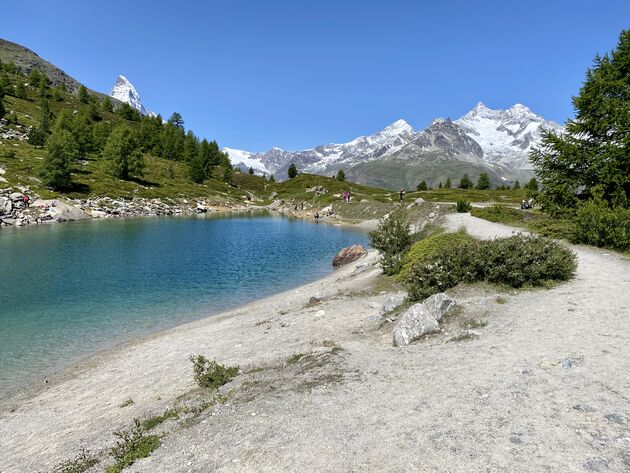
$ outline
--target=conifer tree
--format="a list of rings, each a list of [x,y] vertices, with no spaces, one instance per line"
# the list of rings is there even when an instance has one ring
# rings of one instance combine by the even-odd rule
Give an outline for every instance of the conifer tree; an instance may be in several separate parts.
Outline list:
[[[78,99],[83,103],[87,104],[89,101],[89,95],[87,89],[84,85],[81,85],[78,90]]]
[[[250,167],[248,171],[248,172],[250,175],[254,175],[254,171],[253,167]]]
[[[428,189],[428,187],[426,181],[422,180],[417,186],[417,191],[427,191]]]
[[[182,117],[178,112],[174,112],[171,116],[168,121],[168,124],[170,124],[176,127],[184,129],[184,121]]]
[[[452,185],[450,177],[448,178],[447,179],[445,183],[444,188],[449,189],[453,186]]]
[[[464,189],[469,189],[473,188],[473,183],[470,179],[468,175],[469,174],[464,174],[460,181],[459,186],[459,188]]]
[[[288,172],[288,177],[291,179],[295,178],[297,176],[298,172],[296,165],[293,163],[292,162],[288,168],[287,174]]]
[[[542,200],[549,212],[560,212],[577,205],[579,198],[600,197],[610,206],[630,207],[630,118],[630,30],[623,30],[620,35],[616,48],[603,56],[596,55],[592,68],[587,70],[585,80],[577,96],[572,99],[576,117],[565,124],[564,133],[557,135],[551,131],[544,132],[541,146],[531,152],[530,158],[543,189]]]
[[[42,147],[45,143],[46,134],[38,127],[34,126],[29,130],[28,137],[28,143],[37,148],[37,146]]]
[[[40,120],[39,127],[42,132],[46,134],[50,133],[51,121],[53,117],[48,100],[42,99],[40,102]]]
[[[103,151],[104,158],[110,160],[110,171],[113,176],[121,179],[126,180],[133,176],[142,177],[144,168],[144,160],[142,155],[137,148],[137,144],[134,138],[131,130],[128,126],[122,125],[113,130],[108,138]]]
[[[481,190],[485,190],[490,189],[491,185],[489,177],[487,173],[481,173],[479,176],[477,184],[477,189]]]
[[[44,185],[51,187],[56,190],[61,190],[69,188],[71,184],[71,171],[72,163],[78,158],[78,147],[71,133],[63,128],[56,128],[47,141],[46,148],[46,155],[40,172],[40,176]]]
[[[206,173],[204,160],[202,155],[200,153],[190,161],[189,168],[189,176],[192,181],[199,184],[203,183],[206,178]]]
[[[439,182],[439,184],[438,188],[441,189],[442,189],[443,185],[442,182]]]
[[[343,182],[346,180],[345,171],[344,173],[343,169],[340,169],[337,174],[336,177],[337,180],[341,182]]]
[[[106,112],[113,112],[113,105],[109,97],[105,97],[101,103],[101,108]]]
[[[6,109],[4,105],[3,99],[1,97],[0,100],[0,118],[2,118],[4,117],[6,113]]]
[[[535,177],[532,177],[530,181],[525,185],[525,188],[530,191],[535,192],[539,190],[539,188],[537,180]]]
[[[16,85],[15,88],[15,97],[22,99],[26,99],[27,95],[26,93],[26,89],[22,80],[18,80]]]

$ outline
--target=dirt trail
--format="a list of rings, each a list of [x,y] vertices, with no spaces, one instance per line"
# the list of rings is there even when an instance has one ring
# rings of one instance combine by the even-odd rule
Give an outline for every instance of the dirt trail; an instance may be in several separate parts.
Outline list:
[[[180,327],[95,360],[72,377],[30,398],[13,400],[0,415],[0,472],[38,471],[73,455],[81,446],[95,449],[111,445],[111,431],[128,425],[131,418],[164,408],[193,385],[186,355],[203,352],[224,362],[267,368],[254,374],[245,374],[231,384],[237,394],[227,403],[213,408],[164,437],[162,447],[124,471],[143,472],[337,472],[341,471],[410,472],[539,472],[630,471],[630,260],[598,249],[573,247],[580,259],[576,279],[549,290],[499,292],[483,286],[453,290],[463,313],[446,321],[443,332],[400,350],[391,345],[391,326],[378,330],[372,320],[385,296],[377,290],[371,295],[359,292],[377,282],[377,268],[351,265],[320,281],[223,315]],[[514,229],[464,215],[448,215],[445,225],[454,230],[463,225],[472,234],[484,238],[509,235]],[[478,336],[455,342],[468,321],[476,322]],[[292,365],[285,361],[294,352],[315,353]],[[321,304],[311,308],[304,304],[312,294],[324,298]],[[135,404],[126,408],[116,407],[130,396]],[[344,350],[336,352],[326,340],[336,342]]]

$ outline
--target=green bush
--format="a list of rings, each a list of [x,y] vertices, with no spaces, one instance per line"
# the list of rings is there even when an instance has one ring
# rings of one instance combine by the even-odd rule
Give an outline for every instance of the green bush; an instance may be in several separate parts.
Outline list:
[[[196,356],[190,356],[190,360],[193,364],[194,378],[200,387],[215,389],[217,389],[227,383],[239,373],[239,367],[227,367],[218,363],[213,360],[208,360],[204,355],[198,355]]]
[[[472,209],[471,213],[473,216],[494,222],[506,224],[523,224],[523,212],[517,209],[497,204],[495,204],[489,207]]]
[[[488,241],[462,241],[440,249],[431,256],[418,263],[414,263],[406,274],[405,283],[411,300],[420,300],[464,282],[483,281],[508,285],[516,288],[526,286],[540,286],[549,281],[558,281],[567,280],[574,276],[578,260],[573,252],[559,243],[544,237],[536,236],[515,235],[507,238]]]
[[[369,233],[370,242],[372,247],[380,251],[382,255],[381,264],[384,273],[390,275],[398,273],[402,267],[401,260],[402,256],[412,243],[412,240],[409,223],[403,211],[394,211],[387,218],[383,218],[379,223],[377,230]]]
[[[417,263],[422,263],[435,254],[443,249],[447,249],[453,246],[473,241],[474,238],[464,232],[458,232],[456,233],[440,233],[429,236],[415,243],[403,257],[401,263],[402,268],[399,274],[400,280],[404,280],[407,276],[413,265]]]
[[[578,243],[582,243],[601,247],[605,247],[621,251],[626,251],[630,249],[630,209],[620,207],[611,209],[603,201],[599,201],[590,200],[579,207],[573,219],[573,229],[571,237],[571,241]]]
[[[119,439],[111,451],[116,463],[106,468],[105,473],[118,473],[128,466],[132,465],[138,459],[146,458],[153,451],[160,446],[160,438],[155,435],[145,435],[142,429],[139,421],[135,419],[133,428],[129,431],[123,431],[115,432],[114,435]]]
[[[465,213],[471,211],[472,207],[469,201],[467,201],[464,199],[458,199],[456,204],[456,208],[458,213]]]

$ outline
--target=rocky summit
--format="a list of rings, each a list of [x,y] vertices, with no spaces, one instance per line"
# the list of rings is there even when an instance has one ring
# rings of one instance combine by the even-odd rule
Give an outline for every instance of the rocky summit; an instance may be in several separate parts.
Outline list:
[[[223,149],[228,153],[233,164],[243,169],[253,168],[257,174],[273,174],[279,179],[286,179],[288,166],[293,162],[300,171],[328,175],[334,174],[342,168],[349,178],[359,183],[395,189],[401,187],[415,187],[422,179],[433,187],[448,177],[456,181],[466,172],[474,179],[482,172],[487,173],[495,184],[510,183],[517,179],[523,180],[532,176],[529,155],[532,147],[539,143],[544,129],[560,132],[561,126],[536,114],[524,105],[517,104],[506,110],[493,110],[479,102],[473,109],[458,119],[437,118],[424,130],[416,131],[404,120],[398,120],[377,133],[359,137],[347,143],[321,145],[311,149],[290,151],[275,147],[266,152],[252,152],[229,148]]]

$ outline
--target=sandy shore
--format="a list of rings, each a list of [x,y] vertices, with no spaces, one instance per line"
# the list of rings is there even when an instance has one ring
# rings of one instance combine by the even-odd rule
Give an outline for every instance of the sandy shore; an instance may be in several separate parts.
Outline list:
[[[460,306],[459,315],[446,321],[442,332],[400,350],[391,345],[391,323],[378,328],[377,313],[386,296],[374,253],[318,281],[217,316],[184,325],[97,356],[52,384],[4,401],[0,406],[0,472],[46,471],[88,447],[102,462],[89,471],[102,471],[112,460],[106,455],[115,441],[112,431],[129,428],[133,418],[147,418],[197,395],[188,355],[201,353],[222,363],[241,366],[243,373],[222,389],[229,399],[188,418],[166,422],[157,431],[164,434],[161,447],[126,470],[136,472],[451,471],[455,472],[630,471],[630,263],[627,258],[596,249],[575,247],[579,260],[577,279],[549,290],[503,291],[481,285],[452,290]],[[465,225],[471,234],[484,238],[510,234],[513,229],[463,215],[452,215],[446,221],[451,230]],[[321,304],[308,305],[310,296],[321,298]],[[295,352],[305,355],[298,360],[287,361]],[[474,335],[462,337],[474,325]],[[120,408],[130,398],[134,403]]]

